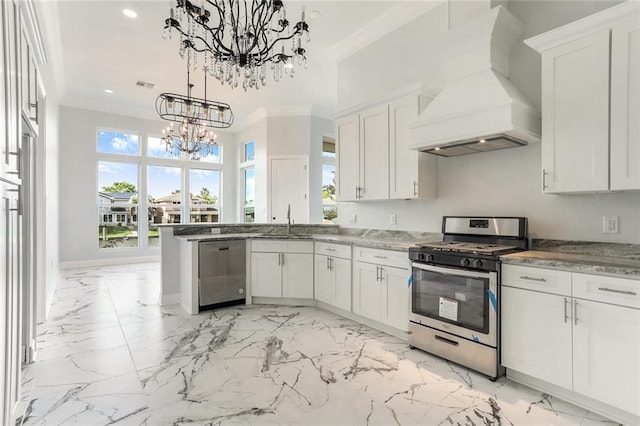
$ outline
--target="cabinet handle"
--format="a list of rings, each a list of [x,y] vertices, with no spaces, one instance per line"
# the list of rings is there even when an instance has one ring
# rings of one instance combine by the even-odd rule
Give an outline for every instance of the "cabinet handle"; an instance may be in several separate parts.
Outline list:
[[[356,186],[356,199],[358,199],[362,198],[361,193],[361,189],[363,189],[359,186]]]
[[[412,195],[417,196],[418,192],[417,194],[417,186],[418,184],[415,180],[413,183],[414,188],[414,192],[413,190],[414,194]]]
[[[9,152],[9,156],[10,155],[16,156],[17,166],[16,164],[17,168],[16,171],[10,171],[6,173],[9,174],[13,174],[18,175],[18,179],[22,177],[22,148],[18,148],[17,151],[13,152]]]
[[[542,171],[542,190],[545,191],[547,189],[546,180],[547,171],[544,168]]]
[[[387,259],[387,256],[378,255],[374,255],[374,258],[381,259]]]
[[[325,250],[329,252],[334,252],[337,250],[333,248],[326,248]]]
[[[332,271],[333,269],[333,260],[332,258],[328,258],[329,264],[329,270]]]
[[[284,253],[280,253],[280,254],[282,258],[281,265],[284,265],[285,263],[285,257]]]
[[[331,258],[327,257],[326,268],[327,270],[331,270],[330,265],[330,259]]]
[[[630,295],[635,296],[638,294],[635,292],[626,290],[622,290],[612,289],[604,287],[599,287],[598,290],[602,291],[615,293],[617,294]]]
[[[544,278],[534,278],[526,276],[520,276],[520,279],[533,281],[540,282],[545,282],[548,281]]]
[[[573,307],[574,325],[576,325],[578,324],[577,309],[578,304],[577,300],[574,299],[573,303]]]
[[[569,318],[568,315],[567,307],[568,303],[568,299],[566,298],[564,298],[564,323],[567,323]]]

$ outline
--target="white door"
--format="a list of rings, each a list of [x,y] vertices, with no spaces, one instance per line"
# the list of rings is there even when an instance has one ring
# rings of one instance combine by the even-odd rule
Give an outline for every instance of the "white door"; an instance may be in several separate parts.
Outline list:
[[[502,364],[508,368],[568,389],[572,388],[572,369],[571,338],[572,334],[571,315],[571,298],[567,297],[502,286],[501,293],[501,348]]]
[[[291,223],[309,223],[308,194],[308,176],[307,157],[283,157],[281,158],[271,158],[270,163],[270,169],[271,219],[272,223],[288,223],[287,217],[290,216]]]
[[[388,105],[384,104],[360,113],[360,198],[366,200],[389,199],[389,118]]]
[[[266,253],[258,252],[251,255],[251,284],[252,296],[259,297],[282,297],[282,253]]]
[[[359,135],[359,115],[355,114],[336,121],[336,197],[337,201],[352,201],[358,199],[360,146]]]
[[[640,415],[640,348],[637,343],[640,332],[640,310],[597,302],[576,299],[573,338],[574,391],[620,408],[636,415]]]
[[[333,300],[332,304],[337,307],[351,312],[351,297],[352,293],[351,274],[351,266],[352,262],[350,260],[338,258],[332,258],[330,259],[333,276]]]
[[[640,64],[640,22],[636,17],[622,24],[614,26],[612,30],[611,63],[611,190],[627,190],[640,189],[640,118]]]
[[[382,283],[379,278],[380,276],[379,265],[360,262],[356,262],[355,267],[353,285],[353,312],[364,317],[379,321],[381,320],[382,293]]]
[[[314,285],[313,281],[314,275],[314,258],[313,254],[301,253],[284,253],[283,258],[283,272],[282,285],[283,297],[313,299],[314,295]]]
[[[324,255],[315,255],[314,276],[315,274],[314,283],[314,295],[315,299],[328,304],[332,304],[332,299],[331,294],[333,282],[333,274],[329,267],[329,257]]]
[[[408,279],[411,272],[407,269],[383,266],[382,269],[382,277],[383,279],[382,288],[384,292],[382,303],[382,322],[390,326],[404,331],[408,331],[410,303],[410,296],[408,284]]]
[[[609,28],[599,32],[542,52],[542,142],[543,190],[548,193],[592,191],[603,191],[609,189]]]

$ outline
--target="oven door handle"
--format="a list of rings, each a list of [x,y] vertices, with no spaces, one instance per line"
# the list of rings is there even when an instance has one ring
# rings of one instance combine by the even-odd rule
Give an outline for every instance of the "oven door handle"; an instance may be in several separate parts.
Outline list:
[[[465,270],[454,267],[439,267],[416,262],[412,262],[412,268],[438,273],[445,275],[450,275],[470,277],[486,278],[490,278],[492,272],[477,272]]]

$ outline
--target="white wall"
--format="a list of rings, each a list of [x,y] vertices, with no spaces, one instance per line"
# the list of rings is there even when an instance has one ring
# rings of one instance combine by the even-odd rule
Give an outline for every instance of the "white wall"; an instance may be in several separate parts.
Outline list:
[[[631,243],[640,243],[640,192],[581,195],[545,195],[541,193],[540,144],[531,146],[451,158],[438,158],[438,199],[431,201],[395,201],[339,203],[339,222],[342,226],[440,232],[442,215],[521,215],[529,218],[531,237]],[[429,51],[424,48],[432,36],[442,29],[447,17],[447,8],[439,8],[417,19],[341,62],[338,68],[338,108],[349,108],[363,102],[381,97],[414,81],[421,80],[426,87],[434,87],[442,80],[444,64],[434,65],[428,61]],[[525,24],[525,38],[583,17],[619,2],[551,2],[511,1],[508,8]],[[535,106],[540,106],[540,59],[535,53],[520,41],[514,47],[510,61],[512,79]],[[602,234],[602,215],[615,215],[620,217],[620,234]],[[389,225],[389,216],[393,213],[397,214],[397,225]],[[349,222],[355,213],[358,222]],[[465,15],[458,9],[459,16]]]
[[[59,176],[60,194],[59,198],[60,230],[60,262],[97,262],[124,257],[159,256],[159,248],[98,250],[97,245],[97,168],[96,137],[98,128],[105,128],[137,132],[142,142],[148,136],[158,136],[166,125],[163,121],[148,120],[137,118],[62,106],[60,110],[59,131]],[[223,175],[224,184],[233,188],[235,178],[235,161],[224,162]],[[228,133],[217,131],[218,140],[225,156],[227,143],[233,148],[233,136]],[[223,204],[223,216],[226,217],[225,204]]]

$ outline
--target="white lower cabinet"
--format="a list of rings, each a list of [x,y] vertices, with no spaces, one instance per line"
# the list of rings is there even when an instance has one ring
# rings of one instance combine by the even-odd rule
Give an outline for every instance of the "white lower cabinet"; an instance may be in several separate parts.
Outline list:
[[[253,297],[271,297],[300,298],[313,298],[313,242],[309,241],[267,240],[253,240],[252,244],[251,265],[251,288]]]
[[[504,264],[502,287],[502,363],[507,369],[507,377],[511,370],[568,390],[578,395],[606,404],[631,416],[612,412],[608,414],[637,423],[640,417],[640,280],[581,274]],[[570,293],[556,279],[559,273],[562,280],[570,279]]]
[[[403,331],[408,331],[408,318],[410,298],[408,279],[410,272],[409,262],[406,253],[356,247],[354,251],[353,312],[366,318],[376,321]]]
[[[315,246],[315,299],[347,311],[351,311],[351,246],[319,242]]]

